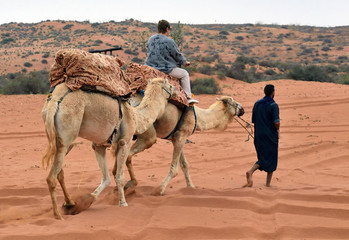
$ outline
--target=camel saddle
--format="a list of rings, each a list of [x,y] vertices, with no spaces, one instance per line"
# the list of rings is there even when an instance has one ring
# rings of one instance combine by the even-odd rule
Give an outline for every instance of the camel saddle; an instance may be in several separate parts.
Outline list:
[[[135,63],[128,64],[125,72],[121,68],[125,63],[117,57],[96,53],[89,53],[85,51],[77,49],[61,49],[56,54],[55,61],[49,73],[49,81],[52,88],[63,82],[73,91],[86,87],[95,89],[95,91],[105,93],[115,97],[132,95],[146,88],[148,80],[159,77],[168,79],[171,84],[176,87],[178,93],[176,98],[169,101],[179,107],[188,106],[188,102],[185,94],[180,85],[179,80],[148,66]]]

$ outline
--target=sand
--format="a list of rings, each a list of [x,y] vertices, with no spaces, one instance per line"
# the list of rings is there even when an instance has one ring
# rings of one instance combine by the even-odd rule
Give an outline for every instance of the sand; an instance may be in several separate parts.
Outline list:
[[[254,174],[254,186],[250,188],[240,188],[246,182],[245,173],[257,159],[252,140],[247,141],[247,133],[235,121],[224,131],[197,132],[189,138],[193,143],[185,145],[184,149],[190,165],[190,174],[196,189],[187,189],[182,171],[170,183],[164,196],[155,196],[151,194],[167,174],[172,154],[172,145],[169,141],[160,139],[153,147],[134,157],[134,169],[140,184],[126,196],[129,207],[119,207],[114,181],[90,208],[76,215],[64,215],[65,221],[60,221],[53,218],[51,202],[46,182],[48,171],[41,168],[41,158],[47,142],[41,117],[41,109],[47,96],[42,95],[0,96],[0,239],[166,239],[349,239],[349,86],[326,83],[279,80],[270,82],[276,86],[276,101],[280,106],[281,127],[278,170],[273,175],[272,188],[265,187],[265,173],[258,171]],[[100,184],[101,176],[90,143],[79,138],[75,141],[82,142],[68,154],[64,163],[65,179],[69,191],[75,196],[93,191]],[[244,106],[246,112],[243,118],[250,121],[253,103],[263,96],[265,82],[250,84],[229,80],[222,80],[223,95],[231,95]],[[219,95],[197,95],[201,108],[207,108]],[[56,187],[59,204],[64,202],[61,187]],[[108,150],[108,164],[110,171],[114,162]],[[125,171],[126,180],[130,179]]]

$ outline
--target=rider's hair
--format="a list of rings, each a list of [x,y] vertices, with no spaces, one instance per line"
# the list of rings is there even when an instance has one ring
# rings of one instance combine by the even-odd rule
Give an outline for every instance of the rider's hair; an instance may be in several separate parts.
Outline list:
[[[274,85],[269,84],[265,86],[264,91],[265,95],[267,96],[271,96],[271,95],[274,91]]]
[[[166,33],[168,27],[169,28],[171,29],[169,22],[165,20],[160,20],[158,23],[158,33]]]

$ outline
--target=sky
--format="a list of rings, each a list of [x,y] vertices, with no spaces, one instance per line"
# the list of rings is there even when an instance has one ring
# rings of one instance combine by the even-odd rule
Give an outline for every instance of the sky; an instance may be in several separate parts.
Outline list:
[[[157,23],[160,19],[165,19],[172,23],[180,22],[184,24],[242,24],[246,23],[259,24],[304,25],[325,27],[344,26],[349,26],[349,0],[209,0],[146,0],[46,0],[0,0],[0,24],[13,22],[22,23],[36,23],[48,20],[63,20],[67,21],[72,20],[76,21],[107,22],[112,20],[117,22],[132,18],[144,22]]]

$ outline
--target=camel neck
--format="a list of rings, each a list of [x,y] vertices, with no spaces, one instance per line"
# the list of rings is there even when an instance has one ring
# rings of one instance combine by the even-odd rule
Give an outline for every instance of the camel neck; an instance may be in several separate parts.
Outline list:
[[[156,88],[157,89],[153,89],[149,90],[143,99],[139,106],[135,107],[136,119],[136,134],[140,134],[147,130],[156,120],[159,116],[161,112],[164,112],[164,110],[167,100],[164,96],[160,91],[162,91],[161,87],[160,86],[160,90]]]

